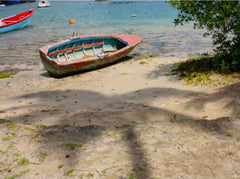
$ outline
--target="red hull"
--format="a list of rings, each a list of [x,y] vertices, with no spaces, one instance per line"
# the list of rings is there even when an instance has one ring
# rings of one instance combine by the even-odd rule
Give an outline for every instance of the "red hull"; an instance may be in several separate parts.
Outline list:
[[[17,14],[13,16],[8,17],[1,19],[2,25],[1,24],[0,28],[2,28],[16,24],[24,21],[30,17],[34,11],[34,9],[30,9],[30,10]]]

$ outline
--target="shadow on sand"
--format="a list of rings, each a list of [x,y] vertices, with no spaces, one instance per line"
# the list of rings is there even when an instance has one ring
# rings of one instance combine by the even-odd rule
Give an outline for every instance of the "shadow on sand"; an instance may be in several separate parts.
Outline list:
[[[129,157],[132,164],[132,172],[136,179],[145,179],[151,176],[150,170],[150,165],[145,151],[135,127],[139,124],[143,125],[151,122],[161,123],[161,122],[185,125],[196,129],[196,131],[214,132],[218,135],[224,135],[226,127],[232,126],[233,119],[229,116],[224,116],[221,118],[213,120],[199,119],[190,116],[184,111],[181,113],[177,113],[145,104],[145,100],[153,100],[157,97],[158,99],[176,96],[182,96],[193,93],[190,91],[186,91],[170,88],[152,88],[141,90],[141,94],[134,92],[121,95],[107,96],[92,91],[74,90],[68,92],[64,91],[44,91],[37,93],[30,93],[23,96],[19,96],[16,100],[22,99],[36,101],[34,104],[14,108],[17,110],[21,108],[28,109],[28,113],[8,118],[5,122],[9,121],[25,125],[40,124],[44,124],[36,129],[40,136],[40,140],[46,151],[55,151],[57,155],[64,155],[63,162],[68,164],[72,169],[80,162],[78,158],[79,154],[79,150],[64,151],[60,153],[57,152],[64,147],[64,143],[75,143],[85,145],[96,142],[100,139],[104,132],[114,130],[118,132],[121,139],[126,139],[125,145],[130,152]],[[207,103],[225,99],[230,102],[225,107],[232,107],[232,114],[239,113],[239,89],[240,83],[225,87],[218,92],[201,101],[202,109]],[[98,104],[93,102],[98,100]],[[173,118],[177,115],[177,119]],[[231,88],[231,93],[228,92]],[[44,125],[49,123],[51,125]]]

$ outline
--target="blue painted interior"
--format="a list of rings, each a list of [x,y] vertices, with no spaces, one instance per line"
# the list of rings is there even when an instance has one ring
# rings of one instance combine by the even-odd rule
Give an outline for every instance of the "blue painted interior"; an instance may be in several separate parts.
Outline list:
[[[118,38],[108,37],[88,37],[84,38],[76,38],[70,41],[49,48],[48,53],[55,52],[53,51],[58,51],[69,48],[74,47],[90,44],[101,42],[104,42],[104,45],[96,45],[92,47],[90,47],[80,48],[73,51],[70,51],[64,54],[64,53],[57,55],[59,56],[53,55],[52,54],[51,58],[56,58],[60,61],[66,61],[66,54],[68,59],[68,61],[84,57],[85,55],[90,56],[102,55],[105,52],[112,52],[122,48],[128,45],[128,43]]]

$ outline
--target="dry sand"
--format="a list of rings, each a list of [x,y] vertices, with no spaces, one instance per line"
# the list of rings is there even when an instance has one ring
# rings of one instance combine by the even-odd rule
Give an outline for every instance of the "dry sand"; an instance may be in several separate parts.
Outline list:
[[[104,68],[76,75],[58,79],[48,77],[41,64],[26,66],[2,66],[0,70],[15,69],[19,71],[13,78],[0,79],[1,92],[0,109],[0,178],[16,177],[23,178],[63,178],[126,179],[189,178],[240,178],[240,96],[240,83],[237,81],[229,85],[214,87],[209,86],[201,87],[183,85],[176,76],[166,76],[172,64],[183,59],[174,57],[158,57],[146,59],[128,59]]]

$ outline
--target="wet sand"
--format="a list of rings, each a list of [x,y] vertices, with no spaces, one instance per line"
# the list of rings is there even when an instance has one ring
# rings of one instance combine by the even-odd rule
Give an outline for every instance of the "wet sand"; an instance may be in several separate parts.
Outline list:
[[[0,79],[1,90],[0,105],[0,177],[39,178],[104,178],[110,179],[120,178],[124,179],[171,178],[240,178],[240,113],[239,80],[229,85],[215,86],[187,86],[175,76],[168,75],[170,68],[173,63],[184,60],[184,58],[169,57],[137,58],[125,59],[121,62],[101,69],[59,79],[50,78],[39,62],[33,65],[2,65],[0,71],[13,69],[18,72],[12,78]]]

